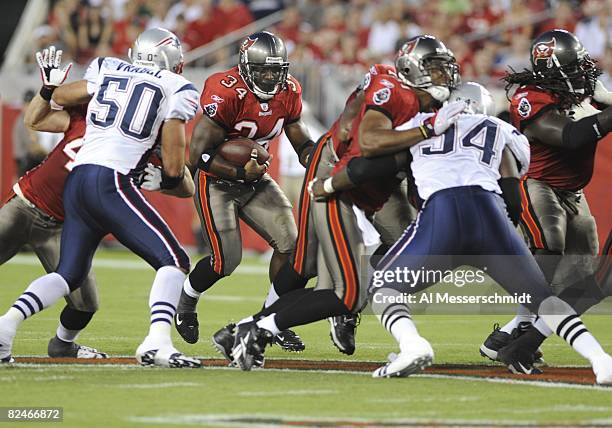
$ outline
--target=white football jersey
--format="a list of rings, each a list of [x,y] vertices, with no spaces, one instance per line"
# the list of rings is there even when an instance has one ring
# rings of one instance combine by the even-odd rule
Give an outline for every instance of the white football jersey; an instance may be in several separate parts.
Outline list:
[[[83,145],[76,157],[74,165],[93,164],[101,165],[125,174],[145,164],[151,148],[155,146],[159,131],[164,121],[171,119],[191,120],[195,115],[199,104],[199,93],[193,84],[183,77],[170,71],[153,68],[138,67],[117,58],[95,58],[89,66],[84,77],[87,82],[87,90],[93,96],[88,106],[86,131]]]
[[[411,148],[412,160],[411,167],[419,195],[423,200],[427,200],[433,193],[444,189],[465,186],[479,186],[486,190],[502,194],[497,181],[500,177],[499,170],[504,148],[508,146],[520,164],[520,174],[524,175],[529,167],[530,152],[528,140],[511,125],[495,117],[479,114],[461,114],[457,122],[443,134],[421,142]],[[402,130],[418,127],[427,118],[434,115],[430,113],[419,113],[409,121],[396,128]]]

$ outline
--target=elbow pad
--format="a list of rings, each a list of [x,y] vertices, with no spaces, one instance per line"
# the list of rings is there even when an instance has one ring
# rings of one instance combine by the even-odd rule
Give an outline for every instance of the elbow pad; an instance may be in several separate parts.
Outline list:
[[[497,181],[502,191],[502,196],[505,202],[508,215],[513,224],[517,226],[519,223],[522,212],[521,196],[520,191],[520,182],[518,178],[512,177],[505,177]]]
[[[207,172],[212,164],[214,158],[216,154],[216,150],[214,149],[207,149],[199,156],[197,167],[201,170]]]
[[[398,171],[397,163],[394,155],[388,155],[374,158],[355,157],[349,161],[346,168],[348,176],[353,184],[359,185],[369,180],[386,176],[394,176]]]
[[[562,133],[563,147],[570,149],[577,149],[588,144],[593,144],[606,136],[609,131],[612,120],[612,114],[608,113],[606,108],[605,111],[596,115],[583,118],[578,121],[568,123],[563,128]]]

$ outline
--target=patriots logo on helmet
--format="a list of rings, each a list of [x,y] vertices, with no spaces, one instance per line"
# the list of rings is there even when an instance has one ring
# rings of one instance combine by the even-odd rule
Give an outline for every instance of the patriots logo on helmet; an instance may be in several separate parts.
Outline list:
[[[248,38],[242,43],[240,50],[241,52],[245,52],[246,51],[257,42],[258,38],[252,38],[254,39]]]
[[[544,60],[548,61],[547,67],[552,67],[552,63],[551,59],[554,53],[556,46],[556,40],[554,36],[550,42],[542,42],[537,44],[533,47],[532,54],[533,62],[535,63],[540,60]]]

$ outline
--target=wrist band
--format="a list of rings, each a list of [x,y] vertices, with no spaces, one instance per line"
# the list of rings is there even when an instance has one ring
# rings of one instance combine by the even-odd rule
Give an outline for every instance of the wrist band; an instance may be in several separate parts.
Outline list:
[[[246,171],[245,169],[241,167],[237,167],[236,170],[236,179],[239,180],[245,180],[246,176]]]
[[[323,183],[323,188],[326,193],[331,194],[335,192],[332,181],[333,181],[333,177],[328,177]]]
[[[51,100],[53,92],[57,88],[55,87],[42,86],[39,93],[41,97],[42,98],[46,101],[48,102]]]

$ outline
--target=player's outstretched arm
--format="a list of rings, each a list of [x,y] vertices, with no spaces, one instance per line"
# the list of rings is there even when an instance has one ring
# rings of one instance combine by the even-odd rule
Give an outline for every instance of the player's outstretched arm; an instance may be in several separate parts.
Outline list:
[[[336,192],[351,189],[370,180],[385,177],[395,176],[407,162],[407,152],[395,153],[397,154],[383,156],[374,158],[356,157],[350,160],[345,168],[340,169],[332,176],[324,180],[313,180],[311,187],[311,194],[317,199],[323,199]]]
[[[31,101],[24,112],[24,123],[30,130],[59,133],[65,132],[68,128],[70,123],[70,116],[66,111],[60,110],[52,110],[48,101],[42,98],[40,94],[37,94]]]
[[[73,106],[83,104],[87,104],[93,96],[88,93],[86,80],[81,80],[63,85],[53,91],[52,101],[61,106]]]
[[[574,121],[562,114],[557,110],[550,110],[545,112],[535,120],[530,121],[523,129],[523,133],[531,140],[535,139],[537,141],[550,146],[561,147],[569,149],[577,149],[588,144],[593,144],[602,139],[612,130],[612,107],[607,107],[606,109],[596,114]]]
[[[300,163],[304,166],[306,166],[311,153],[314,147],[314,142],[311,138],[308,130],[303,121],[300,118],[299,120],[288,125],[284,129],[287,137],[293,147],[299,158]]]
[[[425,137],[419,128],[415,128],[401,131],[394,130],[390,119],[384,114],[375,110],[368,110],[365,114],[359,126],[359,143],[362,155],[366,157],[372,157],[392,154],[401,151],[403,151],[425,139]]]

